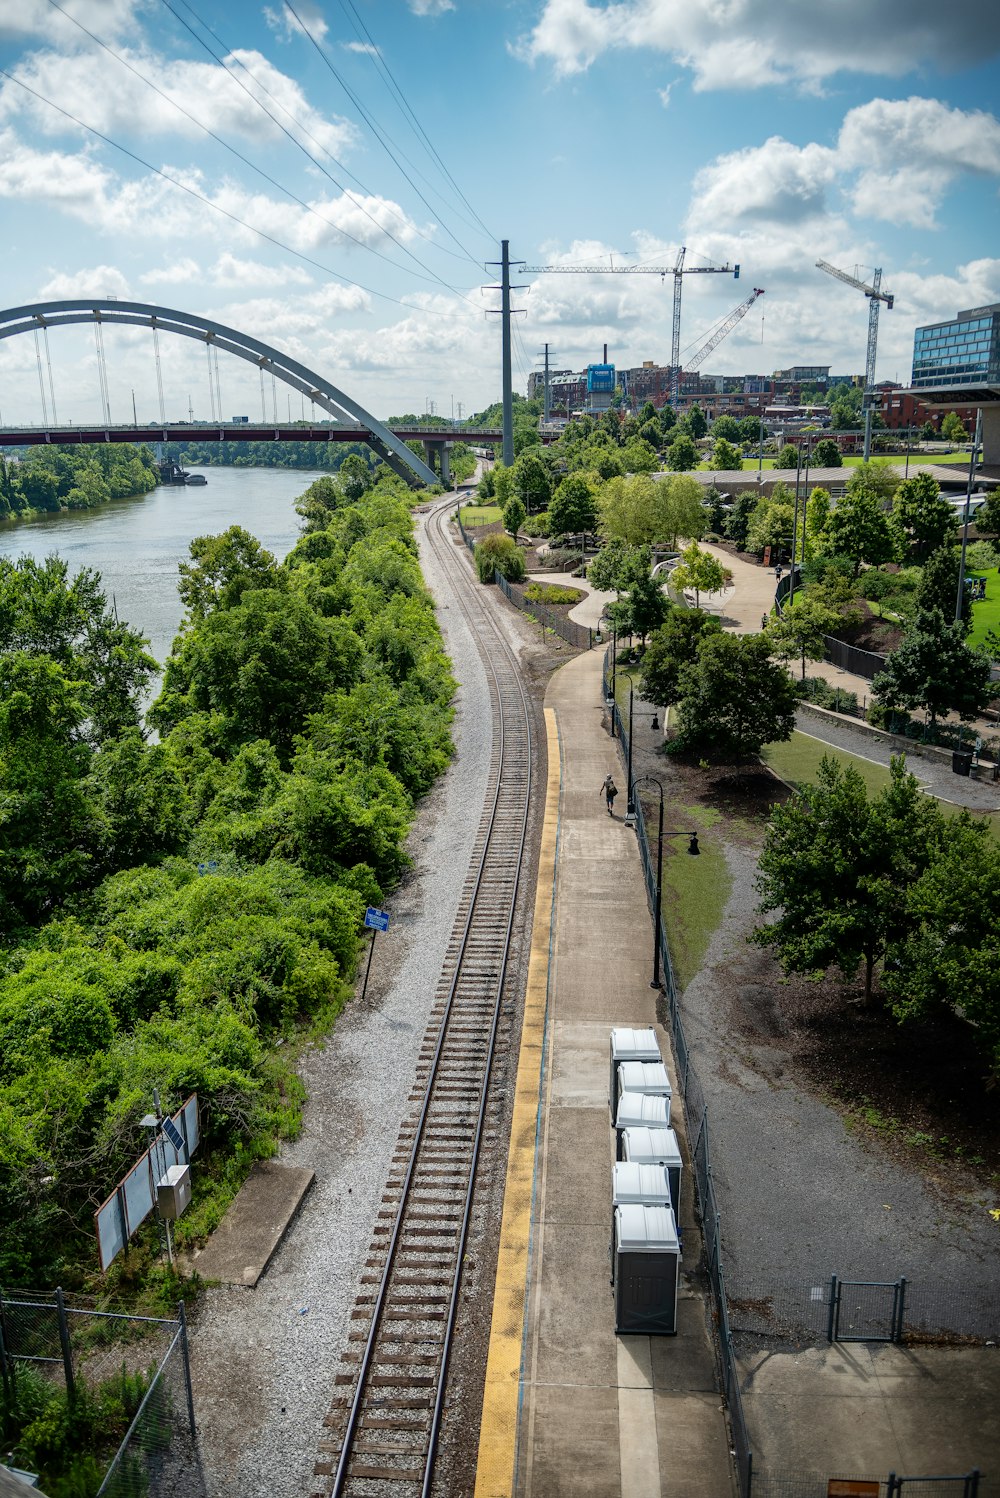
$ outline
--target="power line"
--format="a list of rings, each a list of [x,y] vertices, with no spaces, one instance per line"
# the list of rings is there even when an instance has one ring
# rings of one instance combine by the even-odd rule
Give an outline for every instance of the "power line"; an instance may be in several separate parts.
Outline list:
[[[327,53],[310,31],[296,11],[290,0],[284,0],[285,6],[314,47],[324,64],[338,82],[397,168],[430,212],[434,214],[435,210],[394,154],[383,135],[381,128],[369,113],[358,97],[352,91],[334,66]],[[478,266],[479,262],[445,223],[445,231],[465,254],[470,261]]]
[[[256,236],[339,281],[376,298],[402,307],[409,312],[457,320],[457,316],[439,311],[428,312],[414,304],[367,286],[325,265],[246,221],[187,184],[172,176],[54,102],[6,70],[0,67],[0,76],[4,77],[69,120],[80,129],[86,131],[129,158],[137,164]]]
[[[339,0],[342,9],[349,20],[353,16],[353,23],[356,32],[362,40],[366,39],[374,51],[369,54],[373,65],[384,74],[412,123],[415,130],[424,142],[428,151],[490,241],[495,242],[496,236],[489,230],[448,169],[414,112],[378,46],[352,0]]]
[[[428,268],[404,245],[371,215],[363,204],[339,181],[326,168],[276,116],[247,86],[228,65],[224,58],[220,58],[168,0],[161,0],[165,7],[213,60],[217,65],[223,68],[233,81],[291,142],[320,171],[372,221],[381,232],[391,239],[435,280],[459,297],[465,295]],[[318,141],[270,92],[266,87],[242,62],[234,58],[238,65],[247,75],[287,117],[297,129],[307,136],[342,171],[371,197],[380,196],[371,190],[331,152]],[[222,48],[227,46],[221,39],[198,15],[186,0],[181,1],[200,25],[212,35]],[[429,243],[435,243],[414,224],[409,225],[416,233]],[[408,221],[387,203],[387,207],[404,225]],[[434,245],[439,249],[444,247]]]
[[[167,94],[129,62],[62,7],[57,0],[49,0],[50,5],[71,21],[94,42],[154,92],[245,165],[302,208],[348,240],[397,269],[405,269],[395,261],[326,217],[282,183],[270,175],[192,114],[174,98]],[[438,276],[389,231],[379,224],[373,215],[330,174],[326,173],[329,180],[342,191],[349,201],[359,208],[381,233],[391,240],[427,274],[420,278],[435,281],[460,297],[465,295]]]

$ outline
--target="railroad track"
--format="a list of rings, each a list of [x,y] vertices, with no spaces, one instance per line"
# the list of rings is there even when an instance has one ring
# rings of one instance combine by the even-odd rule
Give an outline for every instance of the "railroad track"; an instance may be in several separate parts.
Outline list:
[[[448,503],[430,513],[427,534],[444,568],[455,577],[461,605],[484,661],[493,705],[493,741],[484,808],[410,1097],[413,1107],[400,1132],[357,1299],[315,1472],[314,1498],[369,1498],[390,1492],[402,1498],[430,1493],[444,1410],[450,1349],[456,1324],[478,1172],[488,1172],[498,1140],[490,1124],[490,1074],[510,1016],[505,990],[518,890],[525,849],[532,762],[531,712],[516,660],[497,621],[495,599],[468,587],[468,573],[447,530]]]

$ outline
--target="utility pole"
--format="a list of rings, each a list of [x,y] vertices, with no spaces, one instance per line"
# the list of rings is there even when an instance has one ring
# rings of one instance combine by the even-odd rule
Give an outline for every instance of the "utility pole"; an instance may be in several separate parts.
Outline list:
[[[543,408],[543,421],[549,422],[551,415],[550,357],[550,344],[546,342],[543,349],[544,367]]]
[[[963,606],[968,528],[970,517],[970,503],[975,481],[975,477],[982,432],[982,407],[977,412],[972,452],[970,458],[965,507],[963,520],[961,550],[955,614],[955,622],[961,621]]]
[[[511,341],[511,297],[509,241],[503,240],[501,244],[501,261],[488,263],[501,267],[501,283],[499,287],[493,286],[488,289],[501,291],[501,306],[500,310],[502,337],[502,460],[506,468],[514,462],[512,406]],[[514,289],[524,289],[520,286]]]

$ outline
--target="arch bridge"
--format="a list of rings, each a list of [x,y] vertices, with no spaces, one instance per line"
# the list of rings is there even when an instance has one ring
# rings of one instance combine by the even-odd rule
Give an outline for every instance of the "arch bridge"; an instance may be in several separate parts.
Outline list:
[[[274,347],[230,327],[183,311],[150,304],[108,298],[40,302],[0,311],[0,339],[34,333],[45,424],[41,427],[0,431],[0,447],[48,443],[210,440],[360,441],[369,445],[392,470],[412,484],[433,485],[439,481],[433,465],[438,459],[441,480],[448,483],[448,445],[456,438],[467,441],[499,441],[500,433],[417,428],[393,431],[330,381]],[[160,331],[190,338],[206,344],[213,404],[218,387],[217,367],[212,386],[212,361],[219,351],[235,355],[267,374],[309,399],[332,418],[331,423],[292,426],[272,422],[228,424],[220,422],[167,424],[163,419],[163,398],[158,339]],[[153,332],[161,421],[160,425],[111,424],[102,331],[105,326],[146,326]],[[55,418],[55,403],[47,341],[48,328],[93,322],[105,422],[89,427],[60,427]],[[39,334],[45,339],[52,421],[48,421]],[[418,458],[407,445],[408,439],[422,442],[427,461]]]

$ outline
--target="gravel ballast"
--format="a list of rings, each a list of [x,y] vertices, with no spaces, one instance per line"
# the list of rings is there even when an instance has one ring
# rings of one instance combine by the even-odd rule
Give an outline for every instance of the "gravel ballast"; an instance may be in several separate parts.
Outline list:
[[[393,917],[389,935],[378,938],[366,1001],[349,1004],[324,1048],[309,1048],[300,1070],[308,1094],[301,1137],[281,1150],[282,1161],[315,1170],[317,1181],[257,1288],[213,1287],[204,1292],[192,1319],[191,1350],[195,1405],[208,1493],[214,1498],[251,1494],[298,1498],[308,1490],[361,1273],[401,1123],[479,822],[491,748],[491,706],[483,667],[447,575],[436,561],[420,526],[418,539],[424,576],[438,603],[438,617],[458,687],[453,734],[457,753],[446,775],[422,804],[407,846],[414,866],[387,903]]]

